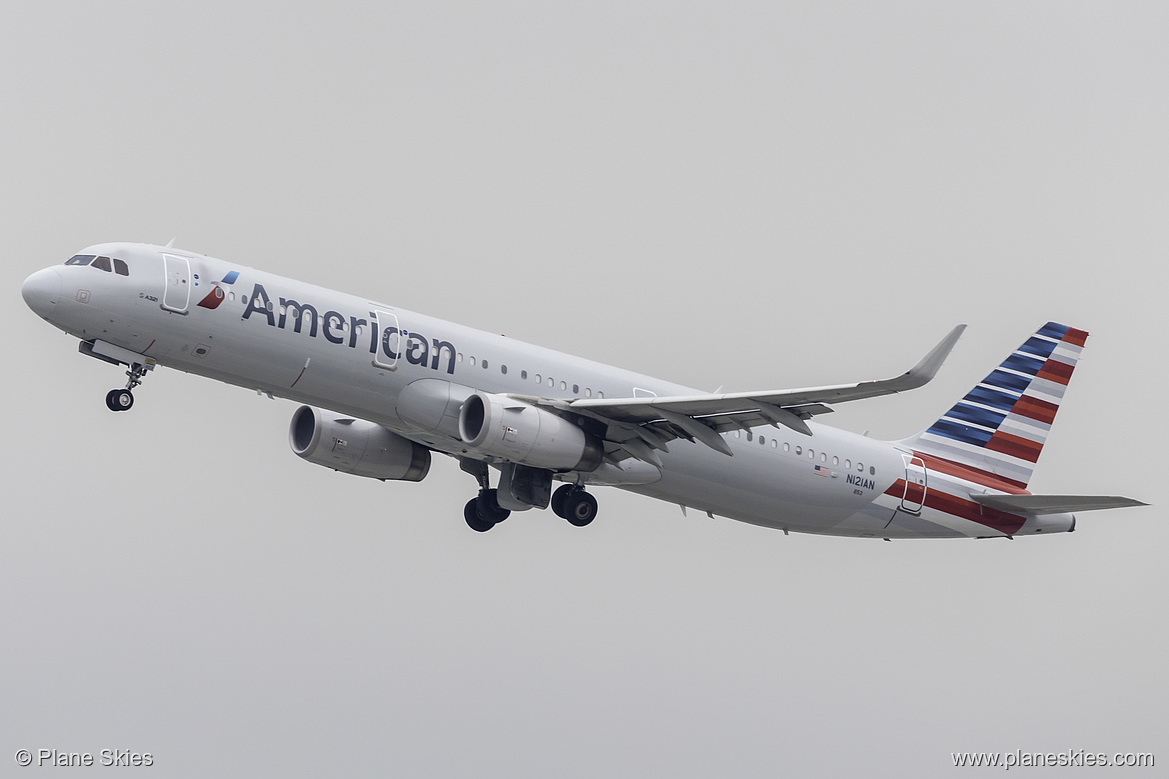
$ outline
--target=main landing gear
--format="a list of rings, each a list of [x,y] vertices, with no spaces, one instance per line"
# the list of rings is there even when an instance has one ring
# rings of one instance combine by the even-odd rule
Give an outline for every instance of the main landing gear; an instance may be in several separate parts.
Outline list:
[[[141,384],[144,376],[148,368],[135,362],[126,373],[129,378],[125,388],[112,390],[106,394],[106,405],[112,411],[128,411],[134,405],[133,389]]]
[[[478,532],[486,532],[509,517],[511,512],[499,506],[497,490],[489,488],[489,469],[486,463],[466,458],[460,458],[460,468],[475,477],[481,487],[478,496],[467,503],[464,508],[464,518],[470,528]]]
[[[493,489],[481,490],[479,495],[467,503],[464,508],[464,518],[470,528],[478,532],[486,532],[509,517],[512,512],[499,506],[497,498],[497,491]]]
[[[499,489],[490,488],[490,472],[487,464],[468,458],[460,458],[460,464],[462,469],[475,477],[480,487],[478,496],[467,502],[464,508],[464,518],[470,528],[478,532],[486,532],[511,515],[511,510],[501,505],[501,490],[508,490],[503,503],[517,509],[542,508],[549,505],[555,514],[577,527],[584,527],[594,520],[598,512],[597,499],[580,485],[566,484],[559,487],[549,498],[547,485],[551,480],[551,474],[546,471],[542,496],[537,497],[517,486],[519,480],[510,464],[503,467],[504,474]]]
[[[566,484],[556,490],[551,499],[551,508],[555,514],[577,527],[584,527],[591,523],[598,513],[598,504],[596,498],[578,485]]]

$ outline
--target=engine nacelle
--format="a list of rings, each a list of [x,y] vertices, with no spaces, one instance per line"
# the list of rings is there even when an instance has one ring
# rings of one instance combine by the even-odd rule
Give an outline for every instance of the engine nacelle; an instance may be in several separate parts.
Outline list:
[[[484,392],[476,392],[466,399],[459,413],[459,434],[464,443],[476,453],[500,458],[534,468],[591,472],[601,464],[604,452],[602,443],[565,419],[553,413],[524,402]]]
[[[420,481],[427,475],[431,461],[430,450],[371,422],[339,415],[303,405],[294,413],[289,430],[290,445],[294,453],[310,462],[342,472],[382,480]]]

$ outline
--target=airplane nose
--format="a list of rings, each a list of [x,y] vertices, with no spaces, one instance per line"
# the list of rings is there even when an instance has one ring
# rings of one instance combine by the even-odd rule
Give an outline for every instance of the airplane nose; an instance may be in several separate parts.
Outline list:
[[[47,319],[61,295],[63,288],[63,284],[60,274],[53,268],[46,268],[32,274],[25,281],[22,287],[22,296],[29,308],[42,317]]]

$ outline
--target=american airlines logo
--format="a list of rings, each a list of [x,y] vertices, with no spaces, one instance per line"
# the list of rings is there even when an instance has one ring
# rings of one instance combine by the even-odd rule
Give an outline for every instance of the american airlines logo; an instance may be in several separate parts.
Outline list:
[[[226,295],[220,285],[232,285],[237,279],[239,275],[239,271],[229,271],[220,282],[216,282],[211,291],[197,305],[201,307],[213,310],[217,308],[225,299]],[[197,274],[194,278],[198,279]]]
[[[378,312],[370,311],[368,319],[351,315],[347,317],[336,310],[326,310],[322,315],[314,305],[282,297],[274,304],[264,287],[257,282],[246,304],[242,319],[247,320],[255,314],[264,319],[268,326],[283,330],[287,329],[310,338],[316,338],[319,332],[326,341],[353,349],[359,349],[358,339],[365,328],[369,330],[369,340],[361,344],[380,364],[388,360],[391,365],[401,358],[410,364],[454,374],[457,349],[451,342],[427,337],[416,332],[399,329],[396,318],[391,322],[379,322]],[[198,305],[214,309],[222,302],[222,290],[217,287]],[[231,284],[239,273],[233,271],[220,283]]]

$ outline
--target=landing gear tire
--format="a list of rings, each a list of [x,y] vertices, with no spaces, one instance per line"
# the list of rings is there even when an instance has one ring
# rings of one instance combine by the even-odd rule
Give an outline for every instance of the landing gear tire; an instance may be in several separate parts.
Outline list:
[[[598,505],[595,497],[581,488],[574,485],[564,485],[556,490],[552,498],[551,505],[555,513],[577,527],[583,527],[591,523],[595,518],[598,512]]]
[[[553,511],[557,516],[567,519],[567,514],[565,510],[565,503],[568,496],[579,489],[577,486],[570,484],[564,484],[556,490],[551,497],[550,506]]]
[[[471,529],[477,532],[486,532],[495,526],[494,522],[480,515],[478,506],[479,502],[479,498],[473,498],[464,506],[464,517],[467,524]]]
[[[510,516],[510,510],[502,508],[498,502],[498,494],[496,489],[489,489],[481,492],[477,500],[479,513],[494,524],[504,521]]]
[[[497,499],[497,491],[493,489],[481,491],[479,496],[469,501],[464,508],[464,518],[470,528],[478,532],[486,532],[509,517],[511,512],[499,506]]]
[[[109,409],[116,412],[129,410],[133,406],[134,400],[133,394],[128,389],[115,389],[106,394],[106,404]]]

